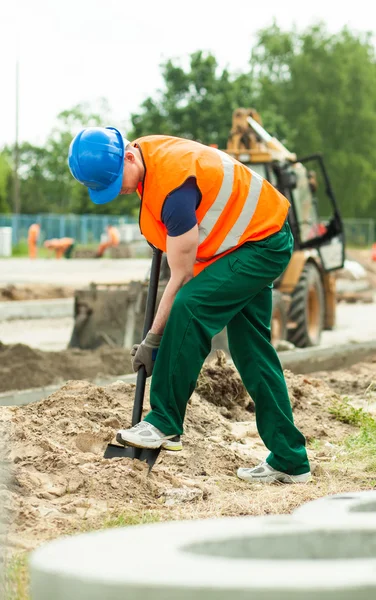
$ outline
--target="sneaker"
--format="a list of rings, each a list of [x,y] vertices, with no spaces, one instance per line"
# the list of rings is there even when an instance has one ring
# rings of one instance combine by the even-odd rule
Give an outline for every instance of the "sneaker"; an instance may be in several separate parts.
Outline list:
[[[130,429],[124,430],[120,430],[117,432],[116,439],[119,444],[132,446],[142,448],[148,448],[155,449],[161,447],[168,440],[175,438],[175,435],[166,435],[159,430],[150,423],[145,421],[142,421]]]
[[[162,448],[166,450],[173,451],[181,451],[183,448],[181,440],[180,435],[177,435],[172,438],[167,440],[162,443]]]
[[[241,479],[248,482],[263,482],[267,483],[271,482],[294,483],[305,483],[311,480],[311,471],[298,475],[292,475],[273,469],[267,462],[263,462],[259,465],[252,468],[239,468],[236,475]]]

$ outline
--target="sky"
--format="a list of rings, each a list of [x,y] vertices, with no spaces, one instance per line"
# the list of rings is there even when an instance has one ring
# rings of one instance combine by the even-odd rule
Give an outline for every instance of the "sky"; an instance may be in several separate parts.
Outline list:
[[[170,58],[181,60],[184,65],[192,52],[199,50],[212,52],[222,68],[227,67],[232,71],[246,71],[252,45],[257,31],[271,25],[274,18],[281,28],[289,31],[295,26],[301,31],[319,21],[323,21],[332,34],[347,26],[354,32],[376,32],[376,6],[369,1],[345,2],[338,4],[329,0],[306,2],[299,0],[270,0],[264,4],[245,0],[230,1],[226,0],[127,0],[13,0],[1,3],[0,20],[1,91],[0,96],[0,148],[15,141],[16,124],[16,64],[18,59],[19,69],[19,138],[42,146],[55,123],[58,113],[83,102],[93,105],[101,98],[107,98],[111,112],[111,123],[103,123],[123,128],[128,125],[130,113],[136,112],[145,98],[154,95],[163,85],[160,69],[160,63]]]

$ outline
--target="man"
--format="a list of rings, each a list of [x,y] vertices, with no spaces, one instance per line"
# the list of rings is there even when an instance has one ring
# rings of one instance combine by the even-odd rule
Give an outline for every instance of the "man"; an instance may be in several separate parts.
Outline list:
[[[72,252],[76,241],[72,238],[63,237],[65,238],[55,238],[48,240],[44,241],[44,247],[50,250],[55,252],[55,258],[60,260],[63,256],[66,258],[71,258]]]
[[[28,232],[28,250],[29,258],[34,260],[37,256],[37,246],[40,233],[40,226],[38,223],[34,223],[29,227]]]
[[[270,327],[272,304],[272,283],[287,267],[293,248],[293,239],[287,220],[289,202],[271,184],[227,154],[193,141],[166,136],[146,136],[129,143],[115,128],[86,128],[70,143],[69,166],[74,177],[89,188],[89,194],[94,203],[102,204],[113,200],[120,194],[129,194],[137,191],[141,199],[140,228],[147,241],[167,254],[171,275],[160,302],[152,327],[135,352],[133,364],[135,371],[144,365],[149,376],[153,372],[150,394],[151,410],[144,421],[129,429],[119,431],[118,438],[126,445],[148,448],[164,446],[183,433],[183,422],[188,400],[194,390],[203,362],[210,352],[212,337],[227,326],[230,353],[245,385],[255,403],[258,431],[270,454],[259,467],[238,469],[238,476],[247,481],[279,481],[289,483],[307,482],[311,477],[303,436],[294,425],[287,389],[279,359],[270,341]]]
[[[119,245],[120,240],[120,236],[119,231],[115,226],[109,225],[108,224],[107,228],[107,239],[100,243],[96,254],[96,258],[101,258],[104,254],[107,249],[111,247],[115,247]]]

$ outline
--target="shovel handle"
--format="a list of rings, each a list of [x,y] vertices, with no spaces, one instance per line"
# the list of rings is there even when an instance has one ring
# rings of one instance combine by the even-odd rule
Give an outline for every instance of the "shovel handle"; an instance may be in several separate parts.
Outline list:
[[[162,253],[159,249],[153,247],[153,251],[151,269],[147,296],[143,334],[143,339],[145,338],[152,325],[154,317],[157,297]],[[132,417],[132,426],[133,426],[140,422],[142,417],[143,403],[146,381],[146,370],[144,366],[142,366],[137,373],[136,387]]]

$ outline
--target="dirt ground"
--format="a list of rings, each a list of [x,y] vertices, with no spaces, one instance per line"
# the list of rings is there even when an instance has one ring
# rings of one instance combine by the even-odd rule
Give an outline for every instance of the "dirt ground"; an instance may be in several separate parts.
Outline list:
[[[153,520],[168,520],[226,516],[289,513],[305,501],[329,494],[375,487],[376,472],[359,469],[344,470],[339,461],[339,444],[347,436],[357,431],[355,427],[335,420],[328,410],[343,394],[362,401],[372,390],[376,373],[376,358],[338,373],[322,373],[312,376],[301,376],[285,371],[296,423],[306,435],[314,477],[311,483],[299,486],[248,484],[237,479],[236,471],[239,466],[253,466],[268,455],[257,433],[252,401],[241,386],[237,373],[222,362],[204,366],[196,389],[188,405],[183,451],[174,453],[163,451],[149,477],[146,464],[128,459],[103,459],[103,451],[119,427],[129,427],[135,386],[119,381],[103,388],[84,381],[70,381],[58,391],[42,401],[22,407],[0,407],[0,424],[3,430],[3,459],[10,461],[10,484],[0,486],[0,500],[7,509],[11,522],[7,541],[12,551],[32,549],[42,542],[62,535],[105,526],[112,519],[123,515],[125,523],[146,514]]]
[[[324,382],[342,397],[350,400],[352,405],[356,408],[362,408],[374,416],[376,415],[376,356],[371,361],[357,363],[346,369],[342,370],[333,371],[329,373],[324,371],[315,373],[314,377]]]
[[[69,379],[94,379],[101,376],[116,376],[131,372],[131,357],[128,349],[116,348],[105,346],[92,351],[86,351],[78,349],[72,349],[55,352],[43,351],[21,344],[5,345],[0,343],[0,393],[11,390],[26,389],[64,382]]]
[[[71,286],[59,286],[48,284],[38,284],[34,283],[29,285],[13,284],[0,285],[0,302],[11,301],[18,301],[42,299],[49,299],[73,297],[75,288]]]

